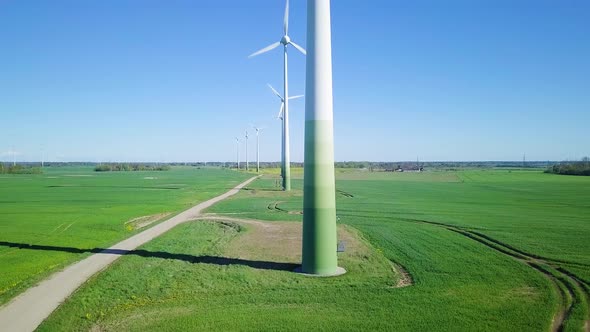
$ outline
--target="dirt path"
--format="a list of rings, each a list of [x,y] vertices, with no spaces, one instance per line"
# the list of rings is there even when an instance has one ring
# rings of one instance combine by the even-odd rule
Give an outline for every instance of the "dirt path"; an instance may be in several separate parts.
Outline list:
[[[0,331],[33,331],[64,301],[79,287],[92,276],[104,269],[121,256],[119,254],[107,253],[98,253],[71,265],[61,271],[54,274],[47,279],[18,296],[4,306],[0,308]],[[198,218],[203,210],[239,192],[239,190],[257,178],[253,177],[225,193],[219,196],[199,204],[157,225],[133,236],[107,249],[108,250],[133,250],[182,223]]]

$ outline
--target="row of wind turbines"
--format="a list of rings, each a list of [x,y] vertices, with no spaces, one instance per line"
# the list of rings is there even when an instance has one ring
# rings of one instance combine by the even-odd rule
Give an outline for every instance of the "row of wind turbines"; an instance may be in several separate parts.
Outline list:
[[[291,45],[305,56],[307,52],[305,49],[291,40],[288,34],[289,20],[289,0],[287,0],[285,8],[283,24],[283,35],[280,40],[261,49],[248,56],[248,58],[252,58],[272,50],[283,44],[283,67],[284,79],[283,83],[284,93],[282,95],[268,83],[268,86],[274,95],[281,101],[280,108],[277,118],[281,121],[282,126],[281,130],[282,134],[281,145],[281,167],[282,187],[284,191],[291,191],[290,158],[290,145],[289,122],[289,101],[304,97],[304,95],[289,96],[288,85],[288,46]],[[252,128],[256,130],[257,142],[257,146],[256,159],[257,163],[256,170],[260,172],[260,134],[264,128],[256,127]],[[244,138],[245,142],[246,164],[246,170],[249,170],[248,153],[248,130],[246,130]],[[240,168],[240,145],[241,139],[236,136],[237,154],[237,160],[236,164],[238,169]]]
[[[1,153],[0,152],[0,156],[5,156],[10,158],[13,166],[16,166],[17,162],[16,157],[23,154],[14,149],[16,148],[13,145],[8,151]],[[40,164],[42,168],[44,167],[45,155],[45,150],[41,149],[41,156]]]
[[[259,172],[260,170],[260,135],[265,127],[261,127],[251,126],[256,132],[257,142],[256,165],[256,171]],[[249,171],[248,148],[248,140],[249,138],[248,129],[246,129],[244,138],[245,140],[245,156],[246,170]],[[236,161],[237,169],[240,169],[240,142],[242,141],[239,137],[235,137],[237,149],[237,159]]]

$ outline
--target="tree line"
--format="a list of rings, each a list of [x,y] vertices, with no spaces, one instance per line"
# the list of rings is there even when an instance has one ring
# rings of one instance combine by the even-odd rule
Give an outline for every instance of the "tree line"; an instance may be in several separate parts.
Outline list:
[[[545,171],[545,173],[567,175],[571,175],[590,176],[590,157],[585,157],[578,161],[568,162],[564,162],[550,166]]]
[[[0,174],[41,174],[43,173],[41,168],[39,167],[34,167],[17,164],[15,165],[6,165],[2,163],[0,163]]]
[[[131,163],[109,163],[105,164],[100,164],[96,166],[94,170],[97,172],[128,171],[166,171],[170,170],[170,166],[166,164],[153,164]]]

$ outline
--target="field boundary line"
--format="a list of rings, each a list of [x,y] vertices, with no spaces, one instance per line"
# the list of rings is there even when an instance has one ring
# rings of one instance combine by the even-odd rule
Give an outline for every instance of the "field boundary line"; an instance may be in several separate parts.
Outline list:
[[[178,225],[198,218],[203,210],[215,204],[236,194],[243,188],[260,176],[254,176],[221,195],[200,203],[152,227],[130,237],[110,247],[104,251],[90,256],[66,267],[61,271],[54,273],[46,279],[17,296],[0,308],[0,329],[4,331],[33,331],[63,302],[92,276],[105,269],[122,255],[116,252],[133,250],[161,235]]]

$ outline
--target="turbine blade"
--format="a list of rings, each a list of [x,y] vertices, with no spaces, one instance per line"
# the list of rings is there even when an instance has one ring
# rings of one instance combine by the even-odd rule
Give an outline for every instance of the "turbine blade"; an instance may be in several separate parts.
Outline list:
[[[269,84],[267,84],[270,89],[271,89],[274,94],[282,100],[283,100],[283,97]]]
[[[304,48],[297,44],[291,41],[290,44],[292,45],[303,54],[306,55],[306,50]]]
[[[304,95],[295,95],[297,96],[293,96],[288,98],[289,100],[296,99],[304,97]]]
[[[289,0],[286,0],[286,4],[284,18],[284,34],[287,35],[288,35],[288,28],[289,10]]]
[[[272,44],[252,54],[247,57],[250,58],[251,58],[269,51],[279,46],[280,44],[280,42],[276,42]]]
[[[281,105],[279,113],[277,117],[277,118],[282,120],[283,119],[282,116],[284,109],[284,102],[282,102]]]

